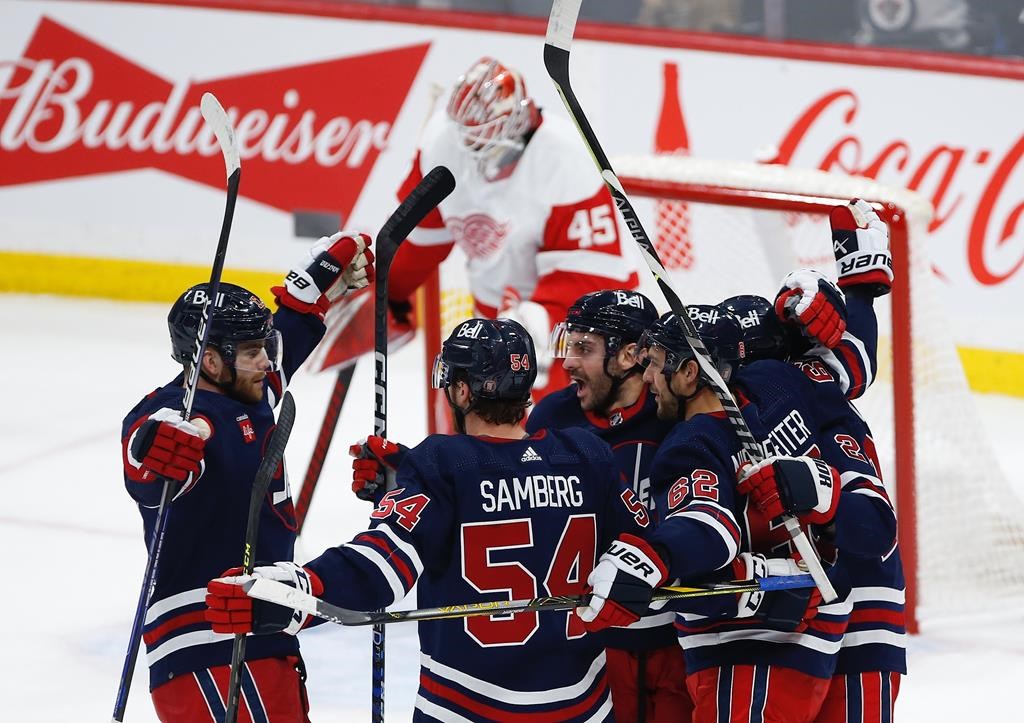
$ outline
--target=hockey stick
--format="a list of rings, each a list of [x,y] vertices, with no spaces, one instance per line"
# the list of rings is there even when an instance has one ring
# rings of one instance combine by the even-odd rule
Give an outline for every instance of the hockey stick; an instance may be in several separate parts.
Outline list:
[[[376,274],[374,304],[375,405],[374,418],[374,435],[386,438],[387,430],[387,364],[388,330],[387,326],[388,300],[387,291],[389,270],[400,245],[415,227],[455,189],[455,179],[447,168],[439,166],[432,169],[409,194],[385,223],[376,237]],[[372,674],[372,723],[384,723],[385,631],[382,624],[373,627]]]
[[[501,600],[460,604],[403,611],[383,612],[361,612],[341,608],[282,583],[264,578],[257,578],[242,584],[249,597],[274,603],[316,616],[337,624],[349,626],[379,625],[398,622],[439,620],[531,611],[567,611],[586,605],[590,595],[539,597],[527,600]],[[807,574],[736,581],[664,587],[654,590],[653,600],[687,599],[719,595],[815,587],[814,579]]]
[[[355,361],[339,370],[335,382],[315,445],[295,507],[296,523],[296,533],[301,534],[305,520],[333,438],[341,410],[350,388],[356,364]]]
[[[233,128],[222,106],[211,93],[204,93],[200,104],[203,117],[213,130],[220,146],[226,167],[227,181],[227,197],[220,235],[211,272],[208,295],[203,306],[190,365],[187,373],[183,403],[183,419],[189,420],[197,388],[201,363],[207,344],[211,306],[217,300],[230,231],[240,182],[240,158]],[[156,585],[156,574],[167,525],[171,502],[181,485],[170,480],[165,480],[159,505],[157,519],[149,545],[147,564],[133,622],[112,718],[116,722],[122,722],[139,649],[145,614]]]
[[[549,19],[544,50],[544,63],[570,115],[573,119],[616,205],[672,310],[683,323],[686,338],[695,354],[697,363],[722,406],[740,442],[743,453],[754,464],[765,457],[760,447],[752,436],[735,400],[712,360],[681,300],[674,288],[653,244],[649,238],[572,90],[569,73],[570,48],[582,0],[554,0]],[[825,602],[836,601],[837,596],[811,543],[793,515],[783,517],[786,528],[822,595]]]
[[[295,406],[292,394],[286,391],[283,396],[277,422],[268,442],[264,456],[256,472],[251,492],[243,554],[242,573],[247,575],[252,573],[254,565],[254,553],[259,529],[260,513],[270,484],[283,459],[284,452],[293,426],[295,414]],[[236,634],[233,645],[225,718],[225,723],[235,723],[238,713],[242,672],[246,647],[246,634]]]

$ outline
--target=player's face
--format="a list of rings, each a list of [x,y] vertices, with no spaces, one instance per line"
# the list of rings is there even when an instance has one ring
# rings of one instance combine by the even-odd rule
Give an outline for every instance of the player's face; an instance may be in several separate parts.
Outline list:
[[[582,332],[570,332],[565,343],[566,348],[563,366],[577,387],[577,396],[582,409],[589,411],[604,411],[611,401],[612,380],[604,371],[605,349],[605,339],[599,335]]]
[[[263,383],[271,364],[263,341],[239,342],[236,352],[236,361],[235,365],[236,377],[231,389],[233,397],[247,403],[254,404],[259,402],[263,399],[264,391]]]
[[[644,381],[649,384],[657,403],[657,417],[663,421],[679,419],[679,401],[671,390],[668,381],[663,373],[665,361],[665,350],[657,346],[652,346],[641,352],[641,357],[646,365],[643,376]]]

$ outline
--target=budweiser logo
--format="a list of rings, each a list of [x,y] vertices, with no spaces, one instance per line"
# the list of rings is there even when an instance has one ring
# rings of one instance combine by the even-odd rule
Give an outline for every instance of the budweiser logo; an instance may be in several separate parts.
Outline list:
[[[0,186],[153,167],[219,188],[223,185],[223,166],[206,159],[220,154],[216,139],[199,114],[199,99],[204,91],[213,91],[224,104],[235,128],[245,172],[241,194],[284,211],[300,208],[338,209],[347,217],[388,137],[429,46],[425,44],[198,83],[181,80],[169,81],[45,17],[40,22],[21,59],[7,63],[9,79],[0,89]]]
[[[857,132],[858,118],[862,111],[860,99],[853,90],[839,88],[811,102],[783,136],[775,162],[875,178],[883,182],[916,190],[929,198],[936,210],[929,231],[938,230],[955,218],[967,215],[966,257],[972,277],[984,286],[1006,282],[1024,267],[1024,163],[1024,133],[1005,149],[973,148],[966,144],[949,143],[927,148],[913,147],[911,142],[897,137],[883,144],[868,144]],[[887,108],[872,109],[893,121],[892,110]]]

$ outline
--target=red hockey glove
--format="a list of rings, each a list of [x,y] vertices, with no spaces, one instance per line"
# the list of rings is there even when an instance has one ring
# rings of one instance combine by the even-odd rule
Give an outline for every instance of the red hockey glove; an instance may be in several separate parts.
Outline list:
[[[341,231],[329,237],[323,237],[307,251],[299,263],[287,274],[283,286],[276,286],[271,289],[279,304],[303,313],[315,313],[323,317],[330,305],[350,291],[366,287],[373,280],[374,272],[372,263],[374,258],[370,248],[370,238],[365,234]]]
[[[779,626],[788,631],[802,632],[816,615],[818,607],[822,602],[822,596],[816,587],[743,593],[738,596],[737,619],[755,618]],[[758,579],[775,576],[796,575],[805,573],[796,560],[787,558],[767,558],[760,554],[744,552],[732,561],[733,576],[738,580]]]
[[[770,457],[761,462],[741,469],[741,477],[737,489],[742,494],[749,495],[758,509],[771,520],[788,513],[797,515],[802,522],[809,524],[826,525],[833,519],[839,500],[841,486],[838,472],[822,460],[806,456],[796,457]]]
[[[353,458],[353,473],[352,490],[360,499],[377,502],[383,494],[395,488],[394,476],[409,450],[406,446],[392,442],[378,436],[371,436],[349,447],[349,453]]]
[[[210,581],[207,587],[205,619],[212,624],[213,632],[235,634],[271,634],[281,632],[295,636],[307,622],[308,614],[275,604],[248,597],[241,586],[247,581],[260,577],[281,582],[317,597],[323,593],[323,585],[314,573],[292,562],[277,562],[272,564],[257,564],[251,575],[242,575],[240,567],[230,568],[220,577]]]
[[[127,463],[160,477],[181,482],[191,476],[198,478],[206,440],[210,435],[209,427],[202,419],[192,423],[184,421],[180,411],[168,408],[161,408],[148,417],[137,429],[130,440]]]
[[[816,270],[805,269],[789,273],[782,282],[782,288],[775,299],[775,312],[783,322],[792,322],[800,326],[804,335],[828,348],[834,348],[841,340],[847,325],[846,302],[842,290]]]
[[[834,255],[836,260],[839,284],[841,288],[856,286],[865,290],[872,296],[881,296],[890,293],[893,279],[892,264],[887,226],[868,203],[856,198],[847,205],[834,208],[830,214]]]
[[[597,565],[588,578],[591,596],[587,606],[575,610],[589,632],[595,632],[611,626],[626,626],[638,620],[650,607],[653,590],[663,584],[667,577],[667,566],[654,549],[644,539],[628,534],[622,534],[601,557]]]

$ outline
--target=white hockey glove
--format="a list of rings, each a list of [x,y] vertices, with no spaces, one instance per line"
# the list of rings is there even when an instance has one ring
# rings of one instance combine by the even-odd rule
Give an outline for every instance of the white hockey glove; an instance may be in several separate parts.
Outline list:
[[[211,623],[214,632],[237,634],[271,634],[281,632],[295,636],[304,626],[309,616],[305,613],[272,603],[248,597],[241,585],[255,578],[264,578],[284,583],[303,592],[319,596],[323,590],[323,585],[313,573],[293,562],[278,562],[271,564],[256,564],[251,575],[240,575],[242,568],[238,567],[229,569],[220,577],[210,581],[207,587],[205,619]]]
[[[788,630],[801,631],[807,627],[807,623],[816,616],[818,607],[823,599],[816,587],[770,591],[758,591],[739,594],[736,619],[754,618],[781,625]],[[760,554],[744,552],[732,561],[733,576],[738,580],[758,579],[776,576],[798,575],[806,572],[795,559],[783,558],[768,558]]]
[[[611,544],[589,576],[587,582],[591,588],[591,597],[587,606],[577,609],[576,613],[582,619],[587,630],[593,632],[612,626],[628,626],[636,621],[649,610],[654,589],[662,585],[667,577],[667,566],[654,549],[644,539],[624,533]]]
[[[288,272],[283,286],[272,287],[272,291],[280,304],[303,313],[316,313],[322,317],[333,302],[351,291],[366,287],[373,279],[373,255],[370,249],[371,239],[365,234],[341,231],[331,236],[321,238],[307,250],[298,264]]]
[[[797,324],[805,336],[827,348],[834,348],[841,340],[847,325],[847,312],[845,296],[842,290],[820,272],[812,269],[804,269],[791,272],[783,279],[782,286],[775,300],[775,312],[782,321]]]
[[[533,386],[534,389],[541,389],[547,386],[552,360],[552,351],[548,348],[551,331],[551,324],[548,312],[541,304],[527,300],[522,300],[517,290],[512,287],[506,287],[498,317],[510,319],[519,323],[524,327],[533,339],[537,357],[537,376]]]
[[[833,246],[837,267],[839,286],[844,289],[855,286],[863,289],[873,296],[881,296],[890,293],[893,277],[888,228],[869,204],[856,198],[847,205],[834,208],[830,214]]]

